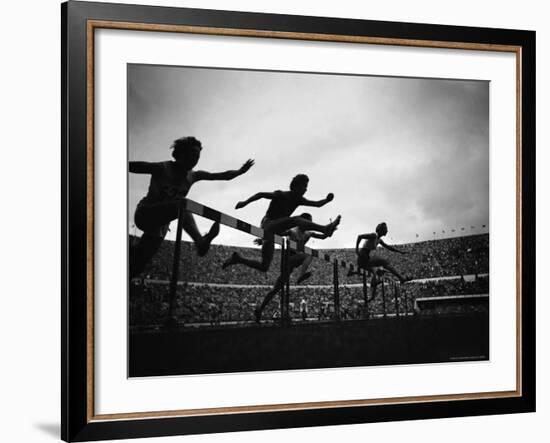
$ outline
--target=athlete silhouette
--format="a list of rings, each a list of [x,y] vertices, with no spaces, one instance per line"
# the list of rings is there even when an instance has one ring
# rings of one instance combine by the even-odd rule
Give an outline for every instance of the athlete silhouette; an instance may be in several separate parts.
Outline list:
[[[231,180],[247,172],[254,164],[254,160],[248,160],[238,169],[215,173],[193,169],[199,161],[202,148],[201,142],[194,137],[183,137],[174,141],[171,147],[174,161],[156,162],[147,162],[133,161],[129,163],[129,172],[137,174],[147,174],[151,176],[149,187],[146,195],[138,204],[134,214],[135,225],[144,232],[138,243],[130,253],[130,279],[141,273],[147,264],[159,249],[168,230],[170,222],[178,218],[179,207],[181,199],[186,197],[192,185],[203,180]],[[206,235],[201,235],[192,214],[186,211],[183,215],[183,229],[192,238],[199,256],[203,256],[207,253],[212,241],[219,233],[219,223],[214,223]]]

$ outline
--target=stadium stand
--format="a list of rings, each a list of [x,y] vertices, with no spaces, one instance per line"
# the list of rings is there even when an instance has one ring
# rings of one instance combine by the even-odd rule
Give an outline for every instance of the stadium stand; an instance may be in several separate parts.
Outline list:
[[[476,235],[398,245],[407,255],[397,255],[380,248],[376,252],[383,257],[391,257],[392,263],[406,275],[412,275],[415,279],[476,274],[484,274],[489,272],[489,234]],[[197,257],[191,243],[183,241],[182,246],[181,276],[184,280],[208,283],[263,284],[272,284],[278,275],[279,265],[279,258],[277,254],[269,272],[264,274],[239,267],[232,267],[223,272],[220,265],[235,251],[245,254],[259,254],[259,248],[248,248],[213,245],[206,257]],[[165,280],[170,278],[173,252],[173,242],[165,241],[160,250],[144,274],[152,279]],[[332,284],[332,270],[331,265],[321,260],[314,260],[311,266],[313,273],[312,279],[307,283],[316,285],[325,284]],[[341,249],[337,250],[321,250],[343,261],[356,262],[355,251],[351,249]],[[342,284],[358,282],[356,278],[347,278],[343,272],[339,280]]]
[[[411,315],[419,310],[415,300],[459,295],[488,294],[489,284],[489,234],[468,236],[399,245],[400,249],[406,251],[406,255],[391,254],[392,263],[405,274],[413,276],[416,280],[401,287],[396,305],[391,283],[386,283],[384,299],[380,288],[375,299],[369,302],[369,315],[375,317],[380,316]],[[182,281],[178,289],[175,311],[177,317],[187,324],[202,325],[237,324],[254,320],[253,312],[277,277],[280,268],[277,254],[269,272],[264,274],[240,267],[232,267],[223,271],[220,264],[233,252],[238,251],[247,255],[259,253],[259,249],[213,245],[207,257],[198,258],[191,243],[182,242],[182,256],[180,274]],[[168,310],[168,282],[171,273],[173,242],[165,241],[161,249],[142,276],[143,280],[135,280],[130,287],[130,325],[135,327],[161,323]],[[305,299],[306,321],[331,319],[334,313],[332,278],[332,265],[321,260],[314,260],[310,268],[314,275],[302,286],[291,286],[290,297],[291,316],[295,319],[301,319]],[[340,319],[347,320],[363,318],[364,312],[363,290],[360,277],[347,277],[345,272],[340,272]],[[355,251],[350,249],[322,251],[348,262],[355,262]],[[279,313],[279,299],[275,297],[264,313],[263,319],[277,320]],[[478,303],[472,303],[471,309],[486,309]],[[385,256],[392,253],[379,249],[376,253]],[[437,312],[447,308],[438,305]],[[131,237],[130,244],[136,239]]]

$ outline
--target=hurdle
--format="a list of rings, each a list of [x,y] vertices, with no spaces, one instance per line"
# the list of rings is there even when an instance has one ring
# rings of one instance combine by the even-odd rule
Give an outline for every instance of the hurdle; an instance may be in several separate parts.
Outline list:
[[[394,281],[392,284],[394,298],[394,302],[396,318],[400,316],[399,306],[400,307],[399,303],[400,291],[400,286]]]
[[[381,286],[382,294],[382,301],[383,317],[386,318],[387,316],[386,297],[385,291],[385,287],[386,285],[384,281],[382,281],[382,288]]]
[[[382,312],[381,316],[384,318],[391,317],[409,316],[407,305],[408,300],[406,291],[401,292],[401,284],[392,277],[387,275],[384,273],[380,280],[379,287],[380,285],[381,301]],[[369,300],[366,287],[366,272],[363,271],[363,293],[366,315],[365,313],[365,318],[370,318],[369,305]],[[393,303],[394,313],[388,313],[388,309],[391,305],[391,298],[393,295]],[[374,295],[371,296],[373,301],[376,297],[377,289],[374,289]],[[404,307],[402,298],[404,298]]]
[[[334,302],[335,318],[338,322],[340,319],[340,306],[339,283],[338,262],[336,259],[333,263],[333,276],[334,292],[333,297],[334,295]]]
[[[281,319],[281,324],[288,324],[290,321],[289,305],[290,299],[290,286],[289,288],[290,273],[289,260],[290,256],[289,249],[287,245],[287,242],[283,239],[281,246],[281,252],[280,271],[282,278],[283,283],[281,289],[280,305]]]
[[[174,250],[172,272],[169,295],[168,324],[172,327],[177,324],[177,319],[173,318],[179,274],[179,265],[181,253],[181,240],[183,227],[182,216],[186,211],[259,238],[266,238],[266,232],[260,228],[189,199],[185,198],[180,200],[178,212],[178,220]],[[307,254],[333,264],[335,306],[336,320],[340,319],[339,308],[338,271],[340,267],[354,271],[356,265],[338,259],[327,254],[306,246],[300,247],[297,242],[275,234],[268,234],[273,241],[281,247],[281,274],[283,278],[283,287],[281,291],[281,318],[283,323],[288,322],[289,316],[288,310],[290,286],[289,258],[291,250]]]
[[[174,329],[177,325],[177,320],[174,316],[174,309],[179,273],[179,267],[181,251],[181,241],[183,226],[183,213],[182,204],[178,209],[178,220],[176,234],[176,241],[174,250],[174,254],[172,272],[172,277],[170,282],[169,299],[169,304],[167,324],[168,329]]]
[[[363,317],[364,318],[368,319],[370,317],[369,312],[369,302],[367,284],[367,277],[366,272],[364,269],[362,273],[363,291],[363,298],[364,302]]]
[[[213,221],[259,238],[265,238],[265,231],[261,228],[255,226],[206,206],[189,199],[183,199],[181,205],[184,210],[203,217]],[[343,268],[355,270],[355,265],[344,261],[340,261],[315,249],[307,247],[301,247],[294,241],[288,239],[288,248],[299,252],[303,252],[315,258],[318,258],[330,263],[337,263]],[[281,246],[284,240],[282,236],[275,234],[270,234],[270,237],[273,237],[275,243]]]

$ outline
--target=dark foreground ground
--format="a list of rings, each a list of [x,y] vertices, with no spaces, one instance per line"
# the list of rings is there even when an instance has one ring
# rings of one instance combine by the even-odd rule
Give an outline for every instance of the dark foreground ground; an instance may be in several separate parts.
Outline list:
[[[489,319],[487,314],[471,313],[458,315],[421,316],[336,322],[324,322],[300,323],[287,326],[252,326],[236,328],[200,329],[186,328],[176,332],[131,332],[129,343],[129,373],[131,377],[299,369],[446,362],[487,360],[489,356]]]

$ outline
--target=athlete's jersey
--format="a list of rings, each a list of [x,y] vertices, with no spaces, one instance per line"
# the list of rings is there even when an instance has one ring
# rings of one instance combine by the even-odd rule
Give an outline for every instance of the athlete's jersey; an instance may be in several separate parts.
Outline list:
[[[275,191],[274,196],[271,201],[265,216],[266,219],[273,220],[285,217],[289,217],[301,203],[304,197],[297,195],[290,191]]]
[[[290,239],[296,242],[299,250],[303,249],[303,248],[312,235],[309,231],[304,231],[297,227],[290,229],[290,236],[289,234]]]
[[[194,181],[193,171],[189,171],[185,174],[181,175],[174,169],[174,162],[170,161],[156,163],[155,171],[152,173],[148,190],[147,195],[139,202],[138,206],[147,206],[165,202],[171,202],[186,197]]]
[[[377,249],[380,239],[376,233],[371,233],[368,238],[366,238],[361,248],[362,253],[363,251],[369,253]]]

